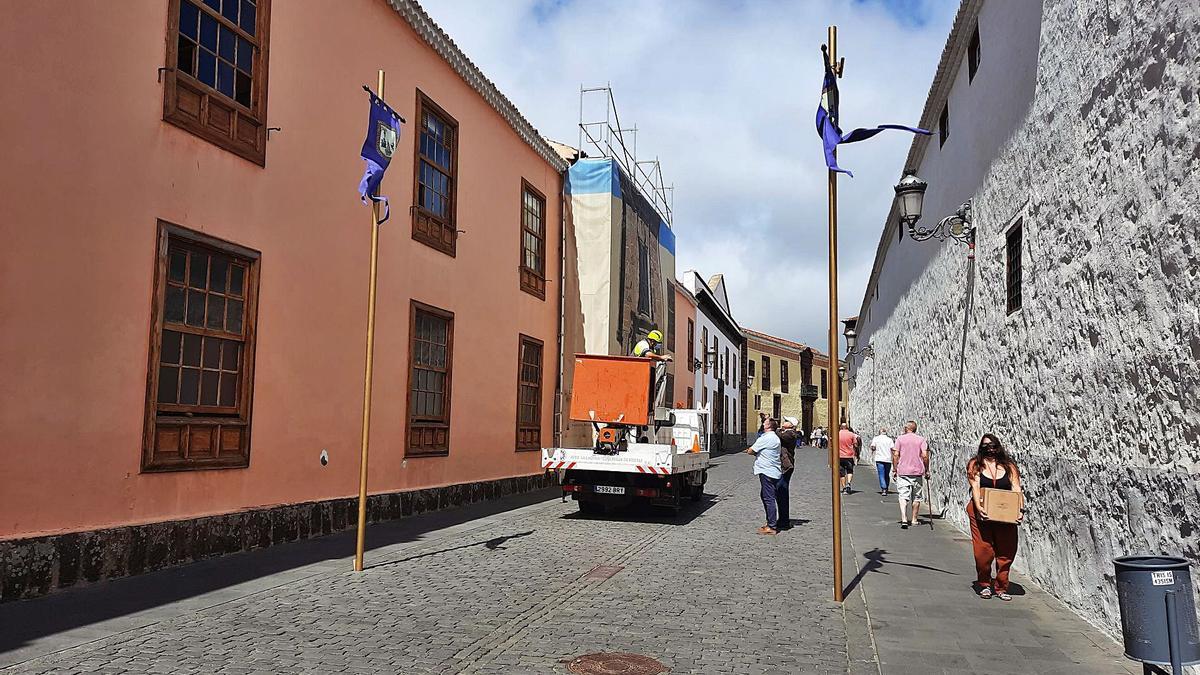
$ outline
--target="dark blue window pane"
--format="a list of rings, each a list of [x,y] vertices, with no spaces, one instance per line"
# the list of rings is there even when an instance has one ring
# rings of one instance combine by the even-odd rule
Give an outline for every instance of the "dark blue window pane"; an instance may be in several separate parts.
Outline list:
[[[196,6],[185,0],[180,3],[180,32],[190,37],[193,41],[197,39],[199,9]]]
[[[196,78],[212,87],[216,87],[216,58],[213,53],[202,49],[199,53],[198,68]]]
[[[242,0],[241,5],[241,12],[239,24],[241,28],[250,34],[255,36],[256,12],[256,8],[254,4],[246,0]],[[231,2],[234,0],[225,0]]]
[[[210,7],[214,10],[219,11],[220,7],[220,0],[204,0],[204,3]]]
[[[250,76],[239,71],[235,75],[236,80],[235,85],[235,93],[234,97],[237,102],[249,108],[252,102],[251,93],[252,85],[252,81]]]
[[[216,19],[204,13],[200,19],[200,44],[209,51],[216,52],[217,48],[218,23]]]
[[[177,49],[178,47],[177,69],[182,72],[195,76],[195,60],[196,44],[181,34],[178,39]]]
[[[239,69],[246,73],[252,73],[252,66],[254,50],[253,46],[249,41],[239,38],[237,42],[237,53],[236,64]]]
[[[231,98],[234,96],[234,69],[231,64],[223,61],[218,61],[218,80],[217,87],[220,92]]]
[[[236,23],[238,16],[238,0],[224,0],[221,12],[224,17]]]
[[[236,38],[234,33],[231,29],[221,26],[220,29],[220,39],[218,53],[221,58],[232,63],[235,59]]]

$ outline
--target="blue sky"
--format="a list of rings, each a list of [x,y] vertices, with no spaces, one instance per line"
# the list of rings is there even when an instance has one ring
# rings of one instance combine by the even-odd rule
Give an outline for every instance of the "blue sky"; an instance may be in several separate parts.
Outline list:
[[[830,23],[839,25],[839,51],[846,59],[841,108],[843,128],[888,123],[916,124],[958,3],[952,0],[468,0],[427,0],[422,6],[546,137],[576,143],[580,86],[612,84],[624,126],[638,125],[638,155],[661,160],[667,181],[675,185],[675,231],[678,242],[678,272],[694,268],[704,276],[724,273],[734,314],[742,325],[815,345],[824,344],[826,305],[826,182],[820,143],[812,123],[821,81],[820,45]],[[840,151],[838,160],[856,176],[840,180],[841,314],[856,314],[911,135],[890,132]]]

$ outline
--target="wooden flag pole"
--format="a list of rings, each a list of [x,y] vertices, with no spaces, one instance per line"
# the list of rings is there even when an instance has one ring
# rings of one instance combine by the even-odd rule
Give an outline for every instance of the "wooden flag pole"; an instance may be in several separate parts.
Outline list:
[[[832,504],[832,545],[834,601],[843,602],[842,547],[841,498],[839,467],[840,423],[839,407],[840,377],[838,370],[839,337],[838,292],[837,190],[837,173],[830,169],[828,173],[828,234],[829,314],[829,366],[827,370],[828,392],[829,461],[831,470]],[[840,78],[841,70],[837,55],[837,26],[829,26],[827,32],[829,61],[835,77]]]
[[[372,220],[366,350],[366,358],[364,380],[364,401],[362,426],[356,549],[354,568],[356,572],[363,571],[367,496],[368,459],[373,367],[373,348],[375,319],[378,258],[379,218],[379,202],[372,201]],[[385,73],[382,69],[378,71],[377,94],[380,100],[385,100]]]

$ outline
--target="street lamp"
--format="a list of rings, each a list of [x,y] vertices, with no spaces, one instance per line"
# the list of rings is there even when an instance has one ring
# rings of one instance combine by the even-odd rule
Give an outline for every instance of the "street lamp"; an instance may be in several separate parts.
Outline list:
[[[857,339],[857,334],[855,330],[848,326],[843,334],[845,338],[847,346],[847,352],[846,357],[848,361],[859,354],[863,354],[865,358],[870,358],[874,356],[874,349],[869,343],[861,348],[856,349]]]
[[[923,198],[928,184],[909,171],[894,188],[900,216],[900,221],[914,241],[924,241],[930,239],[944,240],[948,238],[966,244],[969,249],[968,259],[974,259],[976,229],[973,224],[971,200],[964,202],[954,214],[941,219],[935,227],[929,229],[916,225],[922,216]]]

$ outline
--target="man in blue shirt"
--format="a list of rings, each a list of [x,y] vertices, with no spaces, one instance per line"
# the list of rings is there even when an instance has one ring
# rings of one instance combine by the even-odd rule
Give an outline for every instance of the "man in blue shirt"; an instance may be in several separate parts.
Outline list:
[[[778,527],[776,500],[777,481],[782,477],[781,456],[781,442],[776,432],[778,422],[772,418],[766,418],[763,425],[763,434],[745,452],[756,456],[753,472],[760,478],[761,495],[766,515],[767,524],[759,528],[758,533],[765,535],[776,535]]]

